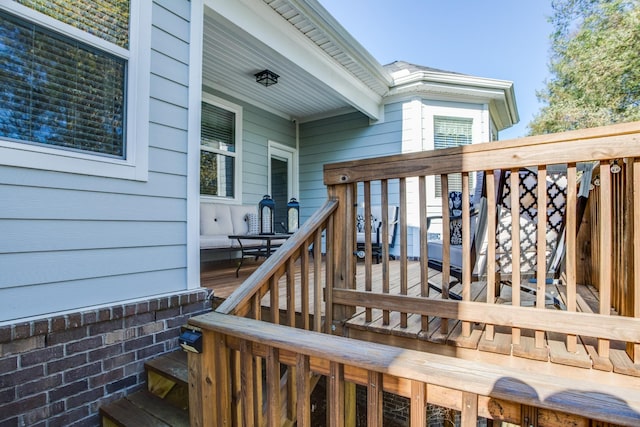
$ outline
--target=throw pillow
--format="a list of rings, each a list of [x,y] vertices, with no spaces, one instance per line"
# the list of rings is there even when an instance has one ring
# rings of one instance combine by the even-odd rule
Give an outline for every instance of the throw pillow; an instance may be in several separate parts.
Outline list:
[[[260,232],[260,226],[258,214],[253,213],[249,213],[246,215],[246,219],[248,226],[248,234],[259,234]]]

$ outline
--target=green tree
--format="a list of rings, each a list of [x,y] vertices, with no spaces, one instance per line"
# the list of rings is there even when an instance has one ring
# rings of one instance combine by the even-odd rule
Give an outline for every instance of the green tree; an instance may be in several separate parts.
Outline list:
[[[529,125],[530,134],[541,134],[631,121],[640,120],[640,0],[553,0],[552,5],[554,12],[550,19],[554,29],[551,38],[550,78],[545,89],[537,93],[538,99],[546,104]]]

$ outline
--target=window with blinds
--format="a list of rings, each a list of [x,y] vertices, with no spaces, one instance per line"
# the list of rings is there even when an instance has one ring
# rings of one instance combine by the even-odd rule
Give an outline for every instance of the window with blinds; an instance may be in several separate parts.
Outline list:
[[[92,34],[121,47],[127,49],[129,42],[129,0],[84,0],[80,1],[58,0],[13,0],[16,2],[88,33]]]
[[[235,196],[235,183],[234,176],[235,172],[236,142],[236,130],[235,126],[236,118],[236,113],[203,101],[202,106],[201,138],[200,194],[206,195],[230,198]]]
[[[126,60],[92,47],[78,40],[55,33],[38,25],[4,12],[0,12],[0,102],[0,138],[116,157],[125,159],[125,76],[127,65]]]
[[[434,119],[434,149],[438,149],[454,147],[462,145],[467,145],[472,143],[472,129],[473,119],[449,117],[440,117],[436,116]],[[461,174],[450,174],[448,179],[449,191],[462,191]],[[440,176],[435,176],[435,191],[436,197],[442,197],[442,186]],[[470,188],[474,184],[470,181]]]

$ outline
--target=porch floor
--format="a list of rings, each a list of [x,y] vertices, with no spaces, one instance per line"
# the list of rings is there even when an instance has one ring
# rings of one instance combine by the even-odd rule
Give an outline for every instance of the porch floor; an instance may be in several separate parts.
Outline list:
[[[578,337],[577,352],[567,352],[565,335],[548,333],[544,336],[546,345],[543,349],[535,349],[534,331],[520,330],[520,345],[512,345],[512,328],[496,327],[494,340],[486,340],[484,324],[471,324],[471,338],[461,338],[461,322],[450,320],[445,332],[441,327],[442,319],[429,317],[427,331],[423,330],[420,315],[409,315],[406,329],[400,326],[400,313],[391,312],[389,324],[383,325],[381,310],[372,309],[372,321],[366,322],[364,309],[359,309],[345,326],[344,335],[355,338],[461,358],[544,372],[579,379],[587,376],[614,387],[623,383],[633,384],[640,391],[640,365],[634,365],[625,350],[625,343],[611,342],[609,363],[593,359],[598,342],[587,337]],[[226,299],[259,266],[260,262],[244,260],[238,279],[235,275],[236,262],[202,264],[201,273],[202,286],[213,290],[215,299]],[[597,312],[599,303],[597,289],[589,285],[578,285],[578,311]],[[408,261],[408,296],[420,296],[420,264],[415,261]],[[398,261],[389,261],[390,294],[399,294],[399,276],[400,266]],[[486,302],[486,281],[472,282],[471,290],[472,300]],[[373,292],[381,292],[382,263],[372,265]],[[547,285],[547,292],[566,304],[564,286],[557,284]],[[511,304],[511,287],[501,283],[500,296],[494,301],[498,304]],[[364,291],[364,262],[358,262],[356,273],[357,288]],[[441,288],[442,274],[438,271],[429,269],[429,283]],[[526,292],[521,292],[522,305],[532,305],[536,297]],[[284,277],[281,281],[280,309],[286,309]],[[452,283],[450,291],[457,294],[461,291],[460,283]],[[441,293],[431,288],[429,298],[441,298]],[[300,295],[299,271],[296,275],[296,295]],[[264,298],[263,305],[269,306],[269,298]],[[558,309],[551,304],[546,309]],[[324,262],[322,274],[324,278]],[[298,297],[296,305],[300,304]]]

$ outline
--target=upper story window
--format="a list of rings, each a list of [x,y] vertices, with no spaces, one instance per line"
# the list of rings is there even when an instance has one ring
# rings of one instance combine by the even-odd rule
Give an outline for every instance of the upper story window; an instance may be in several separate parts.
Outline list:
[[[436,116],[434,119],[434,149],[447,148],[463,145],[467,145],[472,143],[472,129],[473,119],[450,117],[442,117]],[[448,181],[449,187],[449,191],[462,191],[461,174],[451,174]],[[436,176],[435,183],[435,189],[436,197],[442,197],[441,177]],[[472,181],[469,186],[473,186]]]
[[[69,2],[65,0],[14,0],[0,5],[0,164],[131,179],[146,180],[148,173],[148,95],[150,39],[150,2],[131,0]]]
[[[206,99],[202,103],[201,142],[200,194],[204,196],[212,196],[230,199],[235,199],[239,192],[236,187],[239,183],[238,172],[238,158],[241,130],[241,109],[236,106],[215,104]]]

